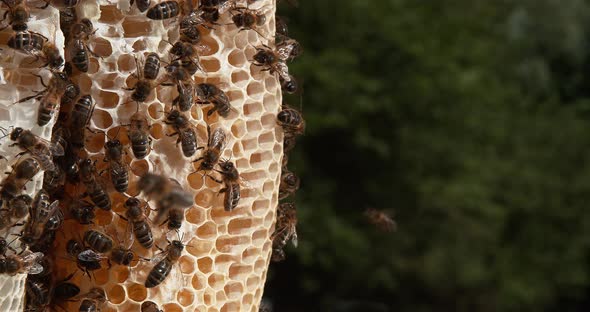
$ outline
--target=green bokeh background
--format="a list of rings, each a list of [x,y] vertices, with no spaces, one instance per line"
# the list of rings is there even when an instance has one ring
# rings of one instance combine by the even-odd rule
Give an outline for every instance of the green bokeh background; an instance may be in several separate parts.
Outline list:
[[[289,168],[300,175],[303,185],[294,199],[298,206],[299,249],[288,248],[287,261],[272,265],[264,295],[281,311],[590,311],[590,0],[301,0],[298,9],[281,2],[278,14],[288,17],[290,34],[302,43],[305,53],[289,67],[304,85],[303,94],[286,98],[294,108],[301,105],[308,127],[290,158]],[[395,233],[384,233],[369,224],[362,214],[370,206],[392,213],[399,227]]]

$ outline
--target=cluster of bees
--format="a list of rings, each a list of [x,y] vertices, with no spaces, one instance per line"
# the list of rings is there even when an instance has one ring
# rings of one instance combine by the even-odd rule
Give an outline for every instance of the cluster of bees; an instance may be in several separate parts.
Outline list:
[[[100,132],[88,127],[96,103],[89,94],[82,94],[73,77],[88,71],[90,57],[99,57],[88,45],[95,31],[91,20],[77,17],[78,0],[45,0],[46,6],[30,9],[25,0],[2,0],[5,20],[2,29],[11,27],[13,33],[6,44],[16,51],[33,57],[49,70],[51,77],[47,84],[39,77],[45,89],[16,102],[38,100],[37,124],[44,127],[57,117],[50,142],[21,127],[0,130],[22,151],[12,166],[12,171],[0,182],[0,230],[18,226],[23,228],[19,235],[22,251],[15,250],[6,238],[0,239],[0,274],[29,273],[26,284],[27,311],[43,311],[49,307],[74,300],[80,301],[79,311],[96,311],[108,300],[102,288],[93,288],[85,294],[80,294],[80,288],[70,281],[77,271],[58,281],[52,274],[51,252],[56,233],[66,219],[71,219],[88,228],[82,235],[68,241],[63,252],[75,263],[80,271],[92,278],[92,272],[101,268],[104,264],[129,266],[135,261],[147,260],[138,256],[131,247],[135,239],[142,248],[149,250],[155,246],[162,251],[151,262],[155,263],[145,279],[145,288],[156,287],[164,281],[181,255],[185,246],[181,238],[170,241],[164,250],[154,244],[156,230],[151,224],[177,231],[182,225],[185,209],[193,205],[192,195],[184,190],[176,180],[150,173],[143,175],[136,184],[145,201],[128,196],[129,168],[124,161],[125,147],[117,137],[109,137],[104,146],[104,160],[106,169],[99,172],[95,159],[91,159],[85,149],[86,132]],[[199,146],[195,127],[186,114],[195,105],[213,105],[207,112],[208,117],[215,113],[224,118],[235,110],[225,92],[214,84],[193,82],[193,76],[201,69],[197,45],[201,40],[202,29],[220,28],[219,20],[227,11],[238,30],[252,30],[264,37],[259,29],[267,20],[264,12],[248,8],[256,0],[247,0],[244,6],[236,0],[202,0],[196,6],[190,1],[165,1],[151,5],[149,0],[131,0],[133,4],[151,20],[178,19],[180,40],[172,44],[162,76],[160,55],[152,52],[144,56],[143,67],[136,56],[136,84],[128,89],[131,101],[137,102],[137,112],[130,117],[127,133],[133,157],[143,159],[151,152],[150,122],[140,107],[157,85],[175,86],[178,93],[166,115],[165,123],[175,131],[168,136],[178,136],[177,142],[184,157],[191,157],[201,150],[196,171],[223,185],[224,208],[227,212],[235,209],[240,199],[240,174],[232,161],[220,158],[226,143],[226,131],[220,127],[213,130],[207,125],[207,146]],[[297,92],[297,82],[288,72],[287,63],[301,53],[299,43],[288,37],[286,25],[278,19],[274,48],[264,45],[257,48],[251,64],[278,76],[284,93]],[[60,24],[66,40],[65,61],[58,48],[43,35],[29,30],[27,26],[31,9],[43,9],[50,5],[60,10]],[[113,190],[128,197],[124,204],[125,214],[118,216],[128,223],[126,242],[117,244],[110,234],[94,228],[95,208],[112,213],[111,194]],[[273,260],[284,259],[283,248],[291,238],[296,245],[296,211],[293,203],[281,203],[278,208],[276,230],[273,236]],[[277,122],[284,130],[284,149],[287,153],[294,147],[297,136],[303,133],[305,122],[297,110],[284,106],[277,116]],[[284,201],[299,188],[299,179],[287,169],[288,155],[284,156],[279,198]],[[23,193],[26,184],[41,171],[44,171],[43,188],[32,197]],[[155,202],[155,217],[149,219],[146,213],[148,201]],[[145,301],[141,311],[160,311],[153,302]],[[75,190],[75,199],[66,193],[66,189]],[[111,187],[103,178],[105,171],[110,178]]]

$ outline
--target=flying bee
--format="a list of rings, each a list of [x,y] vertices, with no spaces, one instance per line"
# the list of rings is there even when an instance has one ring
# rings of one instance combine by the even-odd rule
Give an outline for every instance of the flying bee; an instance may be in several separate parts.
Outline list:
[[[52,227],[57,222],[60,217],[55,215],[61,213],[61,212],[58,206],[59,201],[51,201],[49,195],[45,190],[41,189],[35,196],[31,206],[30,217],[25,226],[21,239],[24,244],[31,245],[41,239],[51,218],[52,220],[49,226]]]
[[[45,89],[31,96],[23,98],[16,103],[24,102],[34,98],[40,100],[38,111],[37,124],[40,126],[44,126],[50,122],[55,112],[59,107],[61,98],[65,92],[66,88],[71,82],[67,75],[62,72],[53,72],[52,78],[50,80],[47,86],[43,81],[43,79],[39,76],[41,83],[45,88]]]
[[[85,233],[83,238],[85,243],[92,249],[97,252],[102,253],[106,253],[113,249],[113,241],[111,237],[101,232],[94,230],[87,230]]]
[[[128,135],[129,140],[131,144],[132,151],[136,159],[142,159],[146,157],[149,153],[151,149],[150,142],[151,144],[151,139],[149,135],[150,124],[144,113],[137,112],[131,116],[130,121]]]
[[[157,53],[151,52],[146,57],[143,73],[145,79],[154,80],[157,78],[160,68],[160,59]]]
[[[141,246],[149,250],[153,245],[154,241],[152,231],[150,226],[147,221],[147,217],[145,215],[144,210],[140,205],[140,201],[133,197],[126,200],[124,207],[126,208],[125,219],[128,223],[131,231]]]
[[[76,259],[77,267],[90,276],[90,272],[100,269],[101,265],[100,261],[104,258],[99,254],[91,249],[85,249],[85,247],[76,240],[70,239],[66,245],[66,251],[68,255]]]
[[[206,83],[201,83],[197,85],[196,89],[199,100],[197,103],[202,104],[213,104],[214,108],[208,111],[207,116],[211,115],[216,111],[220,116],[225,118],[228,117],[229,113],[232,109],[230,101],[226,93],[216,86],[212,84]]]
[[[43,169],[48,170],[54,170],[55,168],[52,157],[64,155],[64,151],[61,145],[50,142],[34,134],[29,130],[24,130],[23,128],[17,127],[10,134],[10,139],[16,142],[9,146],[17,146],[23,150],[23,153],[30,153],[33,158],[36,159]]]
[[[105,303],[107,299],[104,290],[100,288],[95,288],[90,289],[90,290],[84,297],[80,304],[79,311],[82,312],[91,312],[100,311],[100,307]]]
[[[18,1],[19,2],[14,1],[2,0],[2,1],[9,9],[5,12],[2,20],[5,20],[9,15],[9,24],[5,26],[0,28],[2,30],[11,25],[13,31],[17,32],[21,32],[26,31],[28,27],[27,23],[30,17],[30,13],[28,8],[24,0]]]
[[[111,210],[111,201],[105,187],[101,182],[97,180],[97,174],[95,165],[96,161],[93,161],[89,159],[84,159],[80,164],[80,176],[82,181],[86,187],[86,193],[90,198],[95,205],[99,208],[107,211]]]
[[[89,38],[95,31],[93,28],[92,22],[88,19],[84,18],[78,23],[71,26],[71,38],[68,44],[68,50],[71,62],[80,72],[88,72],[89,60],[89,53],[95,57],[100,57],[88,47],[88,42]]]
[[[211,132],[210,127],[211,126],[207,125],[207,130],[208,138],[207,149],[203,152],[202,156],[194,160],[193,162],[197,162],[202,160],[198,167],[197,172],[202,170],[207,171],[213,170],[215,165],[218,163],[221,153],[222,153],[226,143],[226,134],[222,128],[216,128],[212,135]],[[203,149],[203,147],[199,147],[199,149]]]
[[[118,139],[109,139],[105,145],[105,156],[104,161],[109,163],[109,171],[111,178],[114,187],[118,192],[123,193],[127,191],[129,182],[129,175],[126,163],[123,160],[123,146]]]
[[[284,253],[283,249],[287,244],[290,239],[295,248],[298,244],[296,228],[297,223],[296,208],[293,203],[281,203],[277,209],[277,219],[275,227],[275,231],[272,235],[271,238],[273,242],[273,257],[276,262],[284,259]]]
[[[391,232],[396,230],[397,226],[396,222],[392,219],[390,215],[383,211],[372,208],[367,208],[364,213],[370,223],[374,225],[379,229],[384,232]]]
[[[287,170],[283,169],[281,176],[281,180],[279,188],[279,200],[284,199],[293,194],[299,189],[300,183],[300,179],[293,173]]]
[[[157,304],[151,301],[144,301],[141,305],[140,311],[143,312],[162,312],[164,311],[160,310]]]
[[[240,189],[241,191],[239,173],[232,161],[226,160],[222,160],[219,165],[222,170],[215,170],[222,175],[222,181],[214,179],[216,181],[220,183],[223,182],[226,186],[220,190],[220,193],[225,193],[224,202],[224,209],[227,211],[231,211],[236,208],[238,203],[240,199]]]
[[[134,88],[123,88],[129,91],[133,91],[131,97],[133,101],[140,102],[144,102],[151,93],[151,92],[154,87],[153,81],[144,77],[144,71],[141,70],[140,64],[137,58],[135,58],[136,68],[136,73],[131,75],[138,79],[133,87]]]
[[[171,134],[167,134],[167,136],[171,136],[178,135],[178,138],[176,144],[181,144],[181,148],[183,153],[185,157],[189,157],[195,154],[198,145],[197,142],[197,135],[195,130],[189,119],[178,110],[172,110],[168,115],[165,122],[167,124],[172,125],[176,132]]]
[[[290,135],[296,135],[303,134],[305,127],[305,121],[302,116],[300,112],[292,108],[290,108],[284,105],[282,110],[278,113],[277,118],[277,123],[283,128],[284,132]]]
[[[164,281],[171,271],[173,264],[177,262],[181,255],[184,249],[184,244],[179,240],[173,240],[168,246],[161,254],[164,258],[157,263],[152,269],[149,273],[145,282],[145,288],[152,288],[159,285]]]
[[[155,20],[162,20],[176,17],[180,13],[181,9],[180,4],[176,1],[165,1],[159,3],[148,9],[146,16],[150,19]]]
[[[150,4],[150,0],[140,0],[134,1],[136,0],[131,0],[129,5],[133,5],[135,1],[136,3],[136,5],[139,11],[143,13],[144,12],[147,10],[148,10]]]
[[[248,30],[253,30],[257,32],[260,36],[265,37],[258,31],[257,27],[263,26],[266,22],[266,17],[264,13],[244,7],[235,7],[230,10],[232,14],[232,20],[235,25],[239,28],[239,31]],[[237,12],[237,15],[232,13]]]
[[[78,199],[74,199],[70,202],[69,209],[70,215],[79,223],[83,225],[92,224],[95,218],[95,206],[87,201]]]
[[[193,204],[193,199],[191,194],[183,190],[179,182],[173,179],[168,179],[162,176],[148,173],[141,177],[138,183],[138,189],[144,193],[149,198],[157,201],[157,209],[158,213],[154,219],[154,223],[161,224],[169,215],[170,209],[179,208],[187,208]]]
[[[34,158],[23,158],[18,161],[9,175],[1,182],[0,187],[0,195],[3,200],[9,200],[19,195],[19,194],[26,184],[29,181],[41,170],[41,166],[39,162]]]
[[[177,90],[179,94],[173,101],[172,104],[173,106],[177,106],[181,112],[185,112],[190,110],[193,104],[195,91],[192,83],[186,83],[180,80],[177,85]]]
[[[41,273],[43,269],[42,265],[37,262],[42,259],[44,255],[40,252],[32,252],[28,251],[23,255],[11,255],[4,257],[0,257],[0,274],[16,275],[16,274],[22,273],[35,275]]]

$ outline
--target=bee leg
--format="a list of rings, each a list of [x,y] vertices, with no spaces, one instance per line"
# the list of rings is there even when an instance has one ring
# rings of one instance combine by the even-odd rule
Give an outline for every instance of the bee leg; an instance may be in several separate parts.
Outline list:
[[[136,87],[132,87],[134,88],[123,88],[124,90],[131,91],[136,89]]]
[[[196,159],[191,162],[197,162],[203,159],[204,159],[204,157],[200,157]],[[200,149],[204,148],[202,147],[198,148],[197,149],[197,150]]]
[[[208,177],[212,180],[220,184],[224,182],[222,181],[217,179],[210,175],[207,175],[207,177]]]
[[[170,137],[173,136],[177,135],[178,133],[179,132],[175,132],[171,134],[165,134]]]

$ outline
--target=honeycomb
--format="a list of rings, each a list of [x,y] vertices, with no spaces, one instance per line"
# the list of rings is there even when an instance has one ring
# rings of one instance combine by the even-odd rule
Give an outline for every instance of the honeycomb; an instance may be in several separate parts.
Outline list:
[[[274,38],[276,0],[261,0],[249,4],[249,9],[261,9],[267,16],[267,22],[256,30],[239,31],[231,22],[231,15],[226,13],[221,16],[218,27],[203,30],[199,57],[203,70],[194,75],[194,81],[212,83],[226,92],[234,108],[226,119],[215,114],[206,116],[212,105],[194,105],[188,115],[197,132],[199,147],[207,144],[207,127],[224,129],[228,137],[222,157],[234,161],[244,185],[238,207],[229,213],[223,209],[222,185],[195,172],[197,164],[192,162],[201,152],[189,158],[183,156],[174,136],[168,136],[174,131],[163,122],[177,93],[175,86],[157,86],[145,102],[137,104],[129,98],[132,92],[124,89],[135,85],[136,58],[141,61],[150,52],[157,52],[165,63],[169,61],[170,44],[179,40],[178,19],[150,20],[128,1],[102,0],[96,1],[82,0],[76,9],[78,17],[91,19],[96,31],[89,41],[89,46],[99,57],[91,57],[88,73],[74,73],[73,81],[81,88],[80,95],[91,94],[96,104],[89,127],[95,132],[86,131],[86,151],[89,158],[97,160],[98,171],[104,170],[104,144],[107,138],[118,137],[128,150],[125,160],[129,167],[129,188],[125,195],[111,190],[112,211],[95,210],[97,216],[94,225],[82,225],[71,219],[66,219],[54,245],[54,278],[60,280],[77,270],[75,262],[66,257],[65,244],[69,238],[79,238],[88,228],[108,233],[116,244],[124,244],[128,223],[119,216],[125,213],[123,204],[130,195],[146,200],[137,189],[137,180],[148,171],[175,179],[194,196],[194,205],[185,210],[185,219],[178,233],[168,231],[165,225],[151,224],[156,246],[165,248],[170,240],[182,238],[186,246],[178,262],[174,264],[171,274],[157,287],[146,289],[143,282],[156,262],[142,259],[153,259],[161,252],[156,248],[146,250],[134,242],[131,248],[141,258],[128,266],[114,265],[110,268],[105,264],[90,276],[77,272],[70,281],[80,286],[82,295],[95,286],[104,289],[108,300],[100,311],[139,311],[142,302],[149,300],[157,303],[163,311],[257,311],[261,300],[272,248],[271,236],[275,221],[281,172],[283,132],[275,120],[281,106],[281,87],[276,77],[250,64],[257,45],[272,44],[267,38]],[[25,69],[28,57],[2,45],[0,92],[0,127],[20,126],[50,140],[53,122],[43,128],[36,125],[37,100],[11,105],[21,98],[42,89],[38,78],[31,74],[51,75],[34,64]],[[151,124],[152,151],[144,160],[135,159],[130,151],[126,125],[136,110],[146,114]],[[43,10],[33,8],[29,28],[46,36],[60,47],[64,47],[64,39],[59,27],[59,12],[51,6]],[[0,276],[0,310],[5,311],[22,311],[24,273],[11,277]],[[19,149],[8,145],[4,138],[0,150],[9,160],[0,160],[4,168],[10,165]],[[41,187],[43,174],[39,173],[25,191],[32,196]],[[59,302],[67,311],[77,311],[80,302]],[[7,42],[10,31],[2,31],[0,35],[0,45]],[[79,194],[80,190],[70,186],[65,190],[70,194]],[[154,202],[148,202],[154,210]]]

